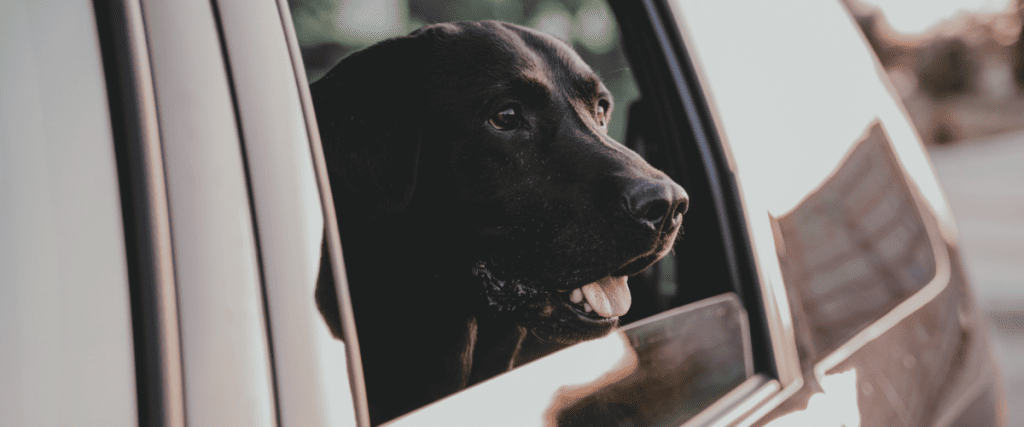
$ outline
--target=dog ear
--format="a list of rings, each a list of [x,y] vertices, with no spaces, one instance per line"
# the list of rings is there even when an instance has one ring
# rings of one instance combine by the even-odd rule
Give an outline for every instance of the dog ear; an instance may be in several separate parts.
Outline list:
[[[310,87],[331,183],[338,198],[343,197],[346,204],[362,210],[371,217],[401,211],[411,201],[416,186],[417,166],[420,149],[420,118],[425,107],[418,72],[424,62],[430,41],[422,32],[413,35],[386,40],[347,57],[319,81]]]

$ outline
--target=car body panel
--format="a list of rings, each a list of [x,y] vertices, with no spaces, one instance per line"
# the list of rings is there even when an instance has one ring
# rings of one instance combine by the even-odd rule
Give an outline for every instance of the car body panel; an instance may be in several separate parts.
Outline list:
[[[120,183],[131,298],[139,417],[141,425],[184,427],[184,392],[176,288],[163,158],[148,47],[140,4],[137,0],[113,1],[96,0],[94,4],[107,84],[114,135],[114,147]]]
[[[796,425],[810,419],[855,425],[931,425],[934,419],[949,418],[929,405],[946,395],[960,395],[973,387],[954,389],[943,387],[946,369],[955,368],[948,375],[955,379],[960,351],[981,353],[973,366],[992,366],[978,314],[962,315],[973,303],[964,284],[950,285],[951,269],[947,247],[955,247],[956,231],[950,210],[917,135],[889,87],[880,66],[846,11],[838,3],[798,1],[735,5],[729,3],[682,0],[673,3],[688,46],[693,49],[704,89],[715,115],[717,129],[733,157],[755,248],[770,291],[785,294],[793,279],[786,283],[779,258],[786,250],[774,219],[788,214],[805,201],[839,170],[850,150],[876,122],[882,130],[898,172],[894,180],[880,185],[906,186],[929,232],[938,271],[932,282],[875,321],[810,370],[805,360],[801,387],[782,394],[750,415],[747,422],[759,425]],[[981,389],[998,389],[990,372],[975,378]],[[826,398],[839,395],[847,410],[831,410]],[[936,348],[912,344],[911,337],[924,339]],[[821,231],[803,224],[808,233]],[[929,375],[941,375],[938,382]]]
[[[127,262],[110,116],[101,52],[92,6],[89,1],[39,2],[14,0],[0,3],[0,425],[67,425],[69,419],[82,426],[137,426],[136,387]]]

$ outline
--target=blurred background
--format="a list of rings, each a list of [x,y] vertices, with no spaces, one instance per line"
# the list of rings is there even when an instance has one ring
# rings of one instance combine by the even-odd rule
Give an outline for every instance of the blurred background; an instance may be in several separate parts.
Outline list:
[[[1009,426],[1024,426],[1024,31],[1024,0],[844,0],[875,51],[925,143],[959,226],[962,251],[981,308],[988,313],[992,341],[1002,368],[1007,397]]]
[[[615,105],[621,107],[613,110],[609,134],[618,141],[625,141],[626,108],[639,96],[627,59],[619,46],[619,34],[616,21],[605,0],[307,0],[289,0],[309,81],[314,83],[346,55],[381,40],[404,35],[430,23],[461,21],[500,20],[538,29],[570,42],[585,62],[593,68],[614,96]]]
[[[957,219],[965,263],[974,284],[979,305],[987,312],[994,347],[1001,364],[1007,393],[1009,426],[1024,426],[1024,31],[1024,0],[842,0],[860,26],[924,141]],[[611,12],[602,0],[488,0],[289,0],[310,82],[319,79],[345,55],[384,39],[404,35],[428,23],[497,19],[537,28],[571,42],[586,62],[597,71],[616,98],[616,106],[628,106],[639,95],[623,53],[618,48],[618,32]],[[626,107],[615,109],[609,134],[623,142]]]

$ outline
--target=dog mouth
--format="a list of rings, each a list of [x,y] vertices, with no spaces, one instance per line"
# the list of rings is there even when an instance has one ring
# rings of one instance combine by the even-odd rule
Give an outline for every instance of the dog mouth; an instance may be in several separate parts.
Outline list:
[[[571,313],[580,321],[597,326],[604,326],[617,323],[619,317],[627,313],[631,305],[632,299],[627,276],[611,275],[572,289],[557,289],[520,279],[506,279],[496,276],[485,262],[477,262],[473,269],[476,284],[484,286],[478,288],[490,312],[499,317],[508,317],[528,322],[532,319],[539,322],[544,322],[548,319]]]
[[[497,319],[503,319],[531,329],[536,336],[544,340],[568,343],[602,336],[619,324],[620,317],[628,314],[632,301],[632,295],[627,278],[640,273],[668,254],[674,246],[681,221],[674,221],[672,229],[663,231],[651,249],[626,260],[612,271],[605,270],[604,276],[576,271],[568,277],[541,277],[531,274],[521,276],[515,273],[517,269],[495,259],[483,260],[475,263],[472,269],[472,284],[481,299],[483,312]]]
[[[563,296],[563,303],[578,315],[583,317],[587,320],[600,320],[604,319],[613,320],[627,313],[631,305],[631,293],[628,287],[627,276],[607,276],[596,281],[570,291],[561,292]]]

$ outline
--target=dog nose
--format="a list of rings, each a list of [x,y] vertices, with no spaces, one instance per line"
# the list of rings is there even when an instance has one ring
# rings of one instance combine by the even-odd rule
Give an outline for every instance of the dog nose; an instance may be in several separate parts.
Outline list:
[[[656,230],[660,230],[666,222],[671,222],[677,213],[684,214],[688,208],[688,195],[682,187],[668,178],[656,181],[641,180],[629,190],[626,199],[626,206],[630,214],[637,220],[650,226]]]

